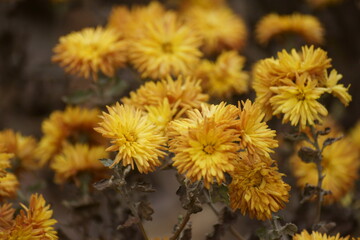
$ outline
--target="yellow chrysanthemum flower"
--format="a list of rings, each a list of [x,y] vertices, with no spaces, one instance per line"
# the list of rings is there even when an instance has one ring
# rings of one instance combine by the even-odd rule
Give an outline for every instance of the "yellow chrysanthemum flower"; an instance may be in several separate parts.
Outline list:
[[[239,55],[234,51],[226,51],[221,53],[217,59],[214,63],[208,60],[203,60],[199,65],[195,71],[194,75],[198,78],[202,79],[202,83],[205,89],[210,95],[218,97],[229,97],[235,93],[240,94],[244,93],[248,91],[248,87],[249,77],[248,73],[244,72],[243,69],[245,58]]]
[[[15,209],[13,208],[11,203],[5,203],[2,205],[0,205],[0,238],[1,236],[1,232],[2,232],[12,227],[14,217]]]
[[[326,233],[322,233],[314,231],[311,232],[311,234],[306,231],[308,230],[303,230],[300,234],[296,234],[293,236],[293,240],[349,240],[350,238],[350,236],[342,237],[341,238],[339,233],[334,236],[327,235]]]
[[[97,80],[99,71],[110,77],[114,76],[116,69],[124,65],[126,58],[125,52],[127,45],[125,41],[123,41],[121,35],[112,29],[103,29],[101,26],[96,28],[86,28],[78,32],[73,32],[60,38],[60,42],[53,50],[55,54],[52,58],[52,61],[57,62],[63,67],[64,67],[66,72],[86,78],[90,78],[91,75],[94,80]]]
[[[213,105],[211,106],[203,105],[202,113],[196,109],[187,112],[188,118],[175,120],[169,124],[168,133],[170,139],[169,143],[170,151],[174,153],[173,164],[180,172],[193,182],[203,180],[205,187],[209,188],[211,184],[215,182],[219,183],[223,182],[225,178],[224,173],[234,169],[233,162],[236,157],[240,146],[235,142],[240,140],[233,127],[238,111],[235,106],[229,105],[226,106],[224,102],[219,105]]]
[[[269,88],[275,95],[270,99],[270,103],[272,106],[274,111],[273,112],[274,115],[280,114],[284,114],[282,122],[285,123],[290,121],[291,125],[296,126],[299,124],[303,129],[308,125],[314,125],[314,121],[317,120],[321,122],[323,117],[327,116],[328,112],[326,108],[321,104],[317,101],[320,97],[328,89],[324,88],[317,87],[317,80],[312,80],[305,75],[300,76],[302,77],[297,78],[295,83],[290,80],[284,80],[286,86],[274,87]]]
[[[15,164],[20,164],[20,166],[26,169],[33,170],[40,168],[39,162],[35,155],[35,151],[37,146],[37,142],[36,139],[30,136],[26,137],[19,133],[15,133],[14,131],[9,129],[10,130],[5,130],[0,132],[0,146],[3,150],[2,152],[14,154],[14,158],[19,162]]]
[[[257,103],[252,104],[250,100],[246,100],[246,102],[239,103],[239,109],[241,110],[239,114],[239,120],[236,125],[236,129],[240,132],[240,145],[242,149],[246,149],[249,154],[255,154],[262,155],[266,157],[270,157],[269,154],[274,151],[271,149],[278,147],[277,140],[273,139],[276,135],[276,131],[270,129],[264,120],[265,115],[262,111],[260,107]]]
[[[10,160],[10,159],[14,157],[14,154],[10,153],[3,153],[0,149],[0,178],[5,176],[7,172],[6,173],[6,169],[11,167]]]
[[[3,231],[0,231],[0,236],[5,238],[3,239],[16,240],[20,239],[29,240],[57,240],[58,238],[57,233],[53,226],[57,221],[51,218],[53,213],[50,209],[50,205],[46,205],[46,203],[42,195],[33,194],[30,199],[29,207],[27,207],[22,204],[21,205],[23,208],[12,223],[11,227]]]
[[[241,159],[235,164],[234,171],[229,174],[232,176],[232,181],[229,186],[230,206],[233,209],[240,209],[243,215],[249,214],[250,218],[255,218],[259,220],[266,220],[272,218],[272,213],[284,208],[289,199],[290,186],[281,179],[284,174],[279,173],[277,167],[269,165],[264,161],[255,161],[249,158],[248,154],[243,154]]]
[[[322,184],[322,188],[326,190],[330,190],[332,194],[324,196],[324,204],[330,204],[341,199],[344,196],[351,190],[354,185],[355,181],[358,177],[358,171],[360,164],[358,151],[352,142],[348,138],[344,138],[324,148],[323,153],[322,166],[323,170],[322,173],[325,177]],[[304,163],[296,153],[291,157],[290,162],[293,173],[297,179],[297,185],[304,188],[306,184],[308,184],[316,186],[318,181],[318,171],[315,163]],[[319,136],[319,143],[321,147],[323,143],[328,137],[338,137],[343,135],[340,133],[336,133],[332,127],[332,131],[329,135],[323,136]],[[298,148],[303,146],[312,147],[308,143],[304,141],[299,144]]]
[[[163,102],[162,102],[157,106],[149,105],[144,107],[147,113],[148,119],[161,129],[165,133],[166,128],[169,122],[172,121],[176,113],[177,105],[173,106],[172,108],[170,104],[168,98],[164,98]]]
[[[64,145],[68,143],[86,143],[92,145],[102,145],[105,143],[103,138],[94,129],[100,120],[99,116],[101,112],[97,109],[89,109],[69,106],[63,111],[56,111],[51,114],[49,118],[42,123],[43,136],[39,143],[37,154],[41,161],[41,165],[45,164],[57,154],[60,153]]]
[[[184,10],[183,16],[189,25],[193,27],[196,32],[203,38],[204,43],[201,50],[207,54],[211,54],[220,52],[226,49],[235,50],[240,50],[245,44],[247,33],[245,24],[241,18],[232,12],[230,8],[224,5],[225,6],[215,6],[211,8],[205,8],[201,6],[193,6]]]
[[[7,172],[4,177],[1,177],[0,180],[0,202],[4,199],[8,198],[12,198],[16,196],[17,191],[19,187],[19,183],[17,178],[14,174]]]
[[[253,71],[253,87],[256,92],[256,102],[258,102],[265,113],[265,120],[270,119],[272,115],[282,113],[286,115],[284,122],[290,121],[293,126],[299,124],[303,129],[306,124],[313,124],[314,119],[320,120],[327,115],[327,111],[317,100],[323,93],[328,92],[337,97],[346,105],[351,101],[351,97],[347,92],[348,88],[346,88],[341,84],[336,84],[342,76],[333,71],[328,76],[327,72],[331,65],[331,59],[327,58],[327,53],[319,48],[315,50],[313,46],[309,47],[305,46],[299,54],[293,48],[290,54],[284,50],[278,53],[278,59],[270,58],[262,60],[255,64]]]
[[[162,163],[158,159],[166,155],[164,151],[167,139],[156,125],[152,123],[142,111],[133,106],[116,104],[112,107],[107,107],[109,113],[103,112],[102,121],[98,124],[101,126],[94,129],[110,140],[113,145],[106,149],[108,151],[118,151],[114,163],[109,167],[113,167],[121,161],[123,166],[131,165],[134,170],[134,164],[135,164],[140,173],[146,173],[156,170],[154,169]]]
[[[256,38],[259,43],[264,45],[268,43],[272,38],[280,34],[287,33],[294,33],[299,35],[303,37],[307,43],[315,43],[319,44],[323,43],[324,39],[324,29],[321,24],[319,20],[314,16],[295,13],[296,14],[286,15],[270,14],[263,17],[258,23],[255,30],[256,34]]]
[[[171,109],[175,109],[177,117],[182,115],[186,110],[194,108],[199,108],[202,103],[206,102],[209,98],[207,94],[202,94],[202,89],[200,85],[200,81],[193,78],[188,77],[184,78],[180,75],[175,81],[170,77],[158,82],[147,82],[143,85],[135,92],[130,92],[130,97],[121,99],[124,104],[132,105],[140,109],[145,110],[145,106],[158,106],[163,102],[165,98],[168,99]]]
[[[106,169],[103,164],[98,160],[104,158],[108,158],[108,154],[103,146],[96,146],[90,147],[89,145],[81,144],[72,145],[68,144],[63,148],[62,153],[56,156],[51,164],[51,168],[55,171],[55,182],[61,184],[65,182],[70,179],[74,179],[76,184],[78,183],[77,178],[78,174],[84,173],[88,173],[95,177],[99,177],[104,176]]]
[[[197,64],[202,54],[198,48],[201,44],[201,40],[199,36],[186,25],[180,21],[175,13],[171,12],[168,12],[158,19],[153,17],[153,19],[144,26],[143,34],[140,38],[131,39],[128,51],[130,61],[141,74],[142,78],[160,79],[170,75],[176,76],[180,74],[189,74]]]
[[[127,7],[123,6],[114,7],[110,13],[107,26],[114,29],[119,32],[122,33],[125,38],[137,38],[142,37],[144,33],[145,27],[148,23],[153,21],[156,19],[162,18],[166,11],[164,7],[158,2],[153,1],[146,6],[135,5],[129,10]]]
[[[350,130],[349,135],[350,140],[351,140],[358,150],[359,154],[360,157],[360,120],[358,120],[355,126]]]

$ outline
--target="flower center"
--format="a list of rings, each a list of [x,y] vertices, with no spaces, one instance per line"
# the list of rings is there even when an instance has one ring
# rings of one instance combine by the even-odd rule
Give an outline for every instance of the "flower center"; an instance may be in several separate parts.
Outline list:
[[[257,171],[252,178],[252,179],[251,183],[252,187],[260,187],[260,186],[263,181],[263,177],[259,171]]]
[[[206,145],[205,147],[204,145],[203,151],[207,154],[213,154],[215,152],[215,148],[211,145]]]
[[[299,90],[299,92],[296,97],[298,97],[296,98],[300,101],[302,101],[306,99],[306,95],[304,91],[303,90]]]
[[[134,134],[130,132],[131,133],[128,133],[124,134],[124,138],[125,138],[127,142],[136,142],[137,138],[135,135],[136,134]]]
[[[173,53],[173,48],[171,43],[169,42],[165,42],[160,46],[162,47],[162,51],[165,53]]]

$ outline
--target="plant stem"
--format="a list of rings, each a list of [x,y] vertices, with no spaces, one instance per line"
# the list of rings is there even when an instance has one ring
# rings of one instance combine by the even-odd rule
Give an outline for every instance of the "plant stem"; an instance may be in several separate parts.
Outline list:
[[[173,236],[169,239],[171,240],[175,240],[178,239],[178,238],[180,234],[183,230],[190,219],[191,213],[192,215],[191,211],[187,211],[187,212],[181,223],[181,224],[177,229]]]
[[[204,191],[204,195],[205,195],[207,199],[207,203],[212,210],[218,218],[219,219],[221,219],[220,213],[216,208],[212,202],[211,203],[210,197],[207,192],[208,191]],[[236,239],[241,240],[245,240],[245,239],[231,224],[229,227],[230,232]]]
[[[317,191],[317,197],[316,214],[314,220],[313,226],[314,226],[320,221],[321,215],[321,209],[323,198],[322,183],[325,176],[322,173],[323,168],[322,167],[322,150],[319,145],[318,140],[318,135],[315,130],[311,125],[311,132],[314,139],[312,143],[313,147],[314,146],[318,153],[318,157],[316,162],[315,162],[317,169],[318,176]]]

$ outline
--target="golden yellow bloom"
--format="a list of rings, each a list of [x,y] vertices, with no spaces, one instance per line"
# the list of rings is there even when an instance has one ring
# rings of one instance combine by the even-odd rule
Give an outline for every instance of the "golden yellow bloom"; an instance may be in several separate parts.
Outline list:
[[[197,64],[202,54],[198,49],[202,43],[200,37],[186,25],[180,21],[175,13],[171,12],[168,12],[159,19],[154,18],[144,25],[143,36],[131,40],[128,51],[130,61],[141,74],[142,78],[160,79],[170,75],[176,76],[180,74],[188,74]]]
[[[108,158],[108,154],[103,146],[96,146],[90,147],[89,145],[81,144],[72,145],[68,144],[63,148],[62,153],[56,156],[51,164],[51,168],[55,171],[55,182],[61,184],[65,182],[70,179],[74,179],[76,184],[78,182],[77,175],[83,173],[90,173],[94,178],[104,176],[106,169],[103,164],[98,160],[104,158]]]
[[[10,159],[14,157],[14,154],[10,153],[1,153],[2,151],[0,150],[0,178],[5,176],[6,174],[6,169],[11,167],[10,160]]]
[[[265,120],[270,119],[272,115],[281,113],[285,114],[284,122],[290,121],[292,125],[300,124],[302,128],[307,124],[312,124],[315,119],[320,120],[327,115],[327,111],[317,100],[323,93],[328,92],[339,98],[346,106],[351,99],[347,92],[348,88],[346,88],[341,84],[336,84],[341,77],[337,73],[333,71],[328,76],[327,71],[331,66],[331,59],[327,58],[327,53],[319,48],[315,50],[313,46],[309,47],[305,46],[299,54],[293,48],[290,54],[284,50],[278,53],[278,59],[270,58],[262,60],[255,64],[253,71],[253,87],[256,92],[256,102],[258,102],[265,113]]]
[[[17,191],[19,187],[19,183],[17,178],[14,174],[7,172],[5,176],[0,178],[0,202],[4,199],[8,198],[12,198],[16,196]]]
[[[111,140],[112,146],[106,149],[108,151],[118,151],[114,163],[109,167],[113,167],[121,161],[123,166],[131,165],[133,170],[135,164],[140,173],[147,173],[155,170],[155,168],[161,164],[159,157],[165,156],[165,152],[164,152],[167,139],[162,133],[160,129],[148,119],[147,115],[144,115],[142,111],[133,106],[116,104],[114,107],[107,107],[109,113],[103,112],[102,118],[103,120],[98,124],[101,126],[94,129]]]
[[[280,34],[289,33],[294,33],[299,35],[303,37],[306,42],[311,43],[315,43],[319,44],[323,43],[324,28],[322,26],[320,22],[316,17],[309,15],[295,13],[290,15],[286,15],[270,14],[263,17],[258,23],[255,30],[256,34],[256,38],[258,42],[262,44],[266,44],[274,37]]]
[[[247,92],[248,90],[249,75],[245,72],[243,70],[245,59],[244,57],[240,56],[234,51],[225,51],[219,55],[215,63],[208,60],[203,60],[199,65],[195,71],[194,75],[198,78],[202,79],[202,83],[205,89],[210,95],[220,97],[229,97],[235,93],[240,94]]]
[[[1,236],[1,232],[8,229],[12,226],[15,210],[16,209],[12,208],[12,204],[10,203],[4,203],[4,204],[0,206],[0,238]]]
[[[194,6],[185,10],[183,16],[189,25],[193,27],[196,32],[200,34],[204,42],[202,49],[206,54],[211,54],[220,52],[226,49],[238,50],[242,48],[245,44],[247,33],[245,24],[241,18],[232,12],[230,8],[224,5],[225,6],[215,6],[211,8],[205,8],[201,6]]]
[[[360,157],[360,120],[358,120],[355,126],[350,130],[349,135],[350,140],[351,140],[358,150],[359,154]]]
[[[43,136],[39,143],[37,154],[41,161],[41,165],[45,164],[57,154],[60,153],[64,145],[68,143],[87,143],[91,145],[102,145],[105,143],[103,138],[94,129],[100,120],[99,116],[100,112],[98,109],[88,109],[68,106],[64,111],[54,111],[49,118],[42,122],[42,126]]]
[[[346,106],[348,106],[349,102],[352,100],[352,96],[348,93],[348,90],[350,86],[346,87],[342,84],[337,84],[339,80],[343,79],[342,78],[342,75],[337,73],[337,71],[336,70],[332,70],[330,73],[330,75],[328,75],[326,83],[326,87],[330,90],[327,91],[336,97]]]
[[[266,220],[271,218],[273,213],[285,207],[285,202],[288,202],[289,196],[290,186],[281,179],[284,174],[279,173],[277,167],[269,165],[263,161],[253,161],[244,153],[235,166],[234,171],[229,174],[232,176],[232,181],[229,186],[230,206],[233,209],[240,209],[243,215],[249,214],[250,218],[255,218],[259,220]]]
[[[114,7],[110,13],[107,26],[110,28],[114,28],[118,32],[122,33],[125,38],[138,38],[144,36],[145,26],[150,22],[154,21],[154,19],[158,19],[162,18],[166,11],[162,5],[159,2],[153,1],[146,6],[135,5],[129,10],[127,7],[123,6]]]
[[[278,143],[274,138],[276,135],[276,131],[270,129],[264,120],[265,113],[263,113],[260,107],[257,103],[252,104],[250,100],[246,100],[246,102],[239,103],[239,109],[241,110],[239,114],[239,120],[236,125],[236,129],[240,132],[240,145],[242,149],[246,149],[249,154],[255,154],[262,155],[266,157],[270,157],[269,154],[274,151],[271,149],[278,147]]]
[[[51,218],[53,213],[50,209],[50,205],[46,205],[46,203],[42,195],[33,194],[30,199],[29,207],[27,207],[22,204],[20,205],[24,208],[20,212],[16,217],[12,224],[11,228],[8,229],[2,232],[0,230],[0,236],[5,237],[4,239],[15,240],[21,239],[28,240],[58,240],[57,233],[53,226],[57,221]]]
[[[150,105],[146,106],[145,107],[146,110],[148,114],[148,119],[157,126],[165,133],[165,130],[169,122],[175,117],[177,106],[171,107],[168,98],[164,98],[163,102],[162,102],[157,106]]]
[[[348,138],[344,138],[324,148],[322,156],[323,156],[322,165],[323,169],[322,173],[325,177],[322,184],[322,189],[329,190],[333,193],[324,197],[324,204],[330,204],[341,199],[344,196],[351,190],[354,185],[355,181],[358,177],[358,170],[360,165],[358,151],[352,142]],[[293,173],[297,179],[297,185],[304,188],[307,183],[311,185],[317,185],[318,179],[317,169],[315,163],[306,163],[301,160],[297,154],[295,154],[291,157],[290,162]],[[339,137],[343,134],[332,131],[329,135],[323,136],[319,136],[319,144],[322,145],[326,138],[331,137]],[[311,147],[308,142],[301,142],[298,147],[304,146]]]
[[[96,81],[100,71],[107,76],[113,77],[117,68],[123,66],[126,60],[126,56],[125,52],[127,45],[122,39],[121,35],[112,29],[103,29],[101,26],[96,28],[86,28],[78,32],[73,32],[60,38],[60,42],[53,50],[55,54],[52,58],[52,61],[57,62],[63,67],[64,67],[66,72],[86,78],[90,78],[90,75]]]
[[[202,93],[202,89],[200,85],[200,81],[190,77],[184,78],[180,75],[175,81],[170,77],[158,82],[147,82],[143,85],[135,92],[130,92],[130,97],[121,99],[124,104],[128,104],[144,110],[146,106],[158,106],[167,98],[172,110],[173,109],[176,109],[176,116],[181,116],[186,110],[194,108],[199,108],[201,104],[208,100],[208,95]]]
[[[339,233],[338,233],[334,236],[327,235],[326,233],[322,233],[314,231],[312,231],[310,235],[307,231],[308,230],[304,230],[299,234],[295,234],[293,238],[293,240],[349,240],[350,236],[342,237],[341,238]]]
[[[280,114],[284,114],[282,122],[286,123],[290,121],[291,125],[296,126],[299,124],[303,129],[308,125],[314,125],[314,121],[317,120],[321,122],[323,117],[327,116],[328,112],[326,108],[321,104],[317,101],[324,92],[326,92],[326,88],[316,87],[317,83],[317,80],[312,80],[305,75],[300,76],[302,77],[297,78],[295,83],[290,80],[284,80],[286,86],[275,87],[271,87],[270,90],[276,94],[270,100],[270,102],[273,107],[274,112],[272,113],[275,115]]]
[[[195,6],[209,9],[213,8],[226,6],[226,1],[224,0],[182,0],[180,3],[180,7],[181,9],[186,11],[186,10]]]
[[[14,131],[9,129],[10,130],[5,130],[0,132],[0,148],[2,148],[4,152],[14,154],[14,156],[20,165],[22,167],[26,169],[33,170],[40,168],[39,162],[35,155],[35,151],[37,146],[37,142],[36,139],[30,136],[26,137],[19,133],[15,133]]]
[[[185,174],[185,176],[193,182],[203,180],[205,187],[209,188],[211,184],[215,182],[220,183],[224,181],[224,173],[234,169],[233,162],[237,155],[240,146],[235,142],[240,140],[237,134],[233,127],[238,111],[235,106],[229,105],[226,106],[224,102],[219,105],[202,106],[202,112],[196,109],[187,112],[188,118],[179,119],[171,122],[168,127],[168,134],[170,139],[169,143],[170,151],[174,153],[173,164],[181,174]]]

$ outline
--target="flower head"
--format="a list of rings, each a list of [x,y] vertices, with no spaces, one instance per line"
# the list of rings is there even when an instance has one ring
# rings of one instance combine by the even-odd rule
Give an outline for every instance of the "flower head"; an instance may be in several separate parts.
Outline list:
[[[115,75],[115,70],[119,67],[123,66],[126,60],[125,50],[126,48],[126,43],[121,39],[121,35],[112,29],[103,29],[101,26],[96,28],[86,28],[78,32],[74,32],[60,38],[60,42],[53,50],[55,54],[52,59],[52,61],[57,62],[63,67],[64,67],[66,72],[86,78],[92,76],[94,80],[97,80],[99,71],[107,76],[111,77]]]
[[[4,199],[8,198],[12,198],[16,196],[17,191],[19,187],[19,183],[17,178],[14,174],[7,172],[5,176],[4,177],[0,177],[0,202]]]
[[[322,173],[325,176],[321,187],[326,190],[330,190],[332,194],[324,196],[324,204],[330,204],[340,199],[350,191],[354,185],[355,181],[358,177],[358,170],[360,166],[358,159],[358,152],[354,144],[347,138],[344,138],[329,145],[325,147],[322,153],[323,158],[321,163],[323,168]],[[318,171],[315,163],[310,162],[310,163],[303,162],[297,154],[295,154],[291,157],[290,162],[293,173],[297,179],[297,185],[304,188],[306,184],[316,185],[318,180]],[[321,146],[328,137],[338,137],[343,134],[333,131],[329,135],[323,136],[319,136],[318,140],[320,145]],[[299,148],[304,146],[311,147],[306,141],[299,143]]]
[[[313,125],[315,120],[321,121],[327,114],[327,109],[317,101],[326,91],[339,98],[346,106],[352,97],[347,93],[348,88],[346,88],[341,84],[336,84],[341,77],[335,71],[328,75],[327,72],[331,65],[326,52],[319,48],[315,50],[313,46],[309,47],[305,46],[299,54],[293,49],[290,54],[284,50],[278,53],[278,59],[270,58],[262,60],[255,65],[253,72],[254,77],[253,86],[256,92],[256,102],[258,102],[266,115],[265,120],[271,119],[271,115],[284,114],[283,122],[290,121],[292,125],[300,125],[302,129],[308,124]]]
[[[21,167],[32,170],[36,169],[40,167],[38,159],[36,158],[35,151],[37,146],[37,142],[34,138],[30,136],[26,137],[19,133],[15,133],[14,131],[9,129],[10,130],[5,130],[0,132],[0,149],[2,149],[2,152],[13,154],[16,159],[19,163]]]
[[[273,139],[276,135],[276,131],[270,129],[264,120],[265,115],[262,111],[260,107],[257,103],[252,104],[250,100],[248,100],[245,102],[239,103],[239,109],[241,110],[239,113],[239,120],[236,125],[236,129],[240,132],[240,144],[242,149],[246,149],[249,154],[256,154],[261,155],[266,157],[270,157],[269,154],[274,151],[272,149],[278,146],[277,140]]]
[[[152,105],[145,106],[145,109],[147,113],[148,119],[156,125],[164,132],[169,122],[174,118],[176,113],[177,105],[174,105],[172,108],[169,102],[168,98],[164,98],[163,102],[160,102],[160,104],[156,106]]]
[[[231,173],[232,181],[229,187],[230,203],[230,207],[234,209],[240,209],[243,215],[249,214],[250,218],[255,218],[259,220],[266,220],[271,218],[273,213],[285,207],[285,202],[288,202],[289,196],[290,186],[281,179],[284,174],[279,173],[277,167],[269,165],[263,161],[254,161],[245,154],[238,161]]]
[[[217,59],[214,63],[208,60],[203,60],[199,65],[195,71],[194,75],[202,80],[203,87],[210,95],[220,97],[229,97],[235,93],[240,94],[244,93],[248,91],[248,85],[249,77],[247,73],[243,71],[243,68],[245,60],[244,57],[240,56],[234,51],[226,51],[221,53]]]
[[[324,33],[324,29],[319,21],[316,17],[309,15],[300,14],[294,13],[296,14],[286,15],[270,14],[263,17],[258,23],[256,27],[256,37],[259,43],[263,44],[267,44],[274,36],[281,34],[290,32],[297,34],[301,36],[309,43],[316,43],[320,44],[324,41],[323,37]]]
[[[230,105],[226,105],[223,103],[217,106],[213,105],[210,107],[203,105],[202,113],[196,109],[187,112],[188,118],[175,120],[169,124],[168,133],[171,140],[169,141],[170,151],[174,153],[173,164],[180,172],[193,182],[203,180],[205,187],[209,188],[211,184],[215,182],[219,183],[223,182],[225,178],[224,173],[234,169],[233,162],[237,155],[239,147],[236,143],[239,139],[235,131],[232,127],[236,117],[237,111],[235,107]]]
[[[239,16],[235,15],[229,7],[225,6],[216,6],[216,5],[210,8],[205,8],[201,6],[193,6],[187,9],[183,12],[183,16],[185,19],[203,39],[204,43],[202,49],[207,54],[211,54],[220,52],[225,49],[238,50],[242,48],[245,44],[247,32],[244,22]]]
[[[299,234],[295,234],[293,238],[293,240],[349,240],[350,238],[350,236],[342,237],[341,238],[339,233],[334,236],[327,235],[326,233],[322,233],[314,231],[311,232],[311,234],[306,231],[308,230],[304,230]]]
[[[42,195],[36,194],[32,194],[30,200],[29,207],[24,206],[26,205],[20,204],[23,208],[13,221],[11,221],[12,226],[0,232],[0,237],[4,237],[3,239],[15,240],[19,239],[30,240],[57,240],[58,238],[57,233],[53,226],[57,221],[51,218],[53,213],[50,209],[50,205],[46,205],[46,203]]]
[[[12,204],[10,203],[4,203],[4,204],[0,206],[0,238],[1,236],[1,232],[8,229],[12,226],[15,210],[16,209],[12,208]]]
[[[51,168],[55,171],[55,182],[61,184],[68,180],[73,178],[77,184],[77,176],[82,173],[87,173],[92,175],[93,177],[102,176],[104,175],[106,169],[103,165],[99,160],[100,159],[109,157],[103,146],[96,146],[90,147],[89,145],[81,144],[71,145],[69,144],[64,147],[61,154],[57,155],[54,160],[51,164]]]
[[[140,173],[147,173],[152,171],[161,164],[159,157],[166,156],[164,152],[167,139],[156,125],[152,123],[142,111],[133,106],[116,104],[112,107],[107,107],[108,113],[103,112],[102,121],[98,124],[101,126],[94,129],[110,140],[113,145],[106,149],[108,151],[118,151],[112,167],[113,167],[121,161],[123,166],[131,165],[133,169],[135,164]]]
[[[177,117],[182,115],[186,110],[194,108],[199,108],[201,104],[208,100],[208,95],[203,93],[200,85],[200,81],[190,77],[184,78],[180,75],[175,81],[170,77],[158,82],[148,82],[143,85],[135,92],[130,92],[130,97],[121,99],[124,104],[132,105],[140,109],[145,109],[145,106],[159,106],[163,103],[164,99],[167,99],[169,103],[172,110],[175,109]]]
[[[12,157],[13,159],[14,154],[10,153],[2,153],[0,150],[0,178],[5,176],[7,172],[6,173],[6,169],[11,167],[10,160]]]
[[[180,21],[175,13],[169,12],[159,19],[153,18],[144,26],[143,36],[132,40],[129,47],[129,58],[131,62],[140,73],[143,78],[149,77],[153,79],[160,79],[170,75],[176,76],[180,74],[189,74],[194,67],[198,62],[202,54],[198,49],[201,44],[201,40],[195,32],[186,25]]]
[[[94,129],[100,119],[99,117],[100,111],[97,109],[89,109],[77,107],[72,107],[68,106],[64,111],[56,111],[51,114],[49,118],[42,123],[43,136],[39,143],[37,154],[41,161],[42,165],[46,163],[61,151],[64,146],[69,143],[87,143],[91,145],[104,145],[104,139]]]

